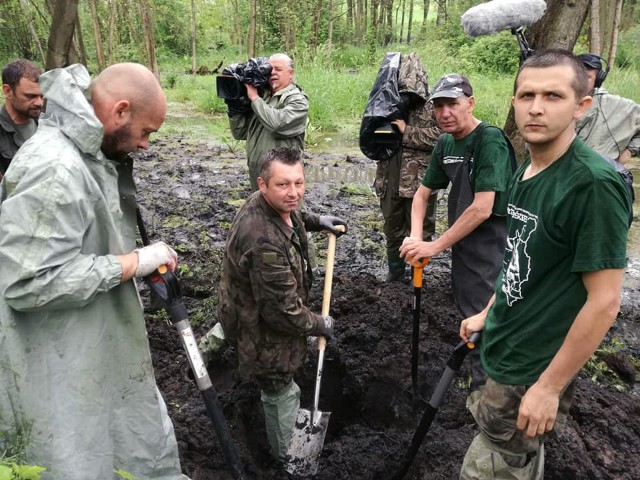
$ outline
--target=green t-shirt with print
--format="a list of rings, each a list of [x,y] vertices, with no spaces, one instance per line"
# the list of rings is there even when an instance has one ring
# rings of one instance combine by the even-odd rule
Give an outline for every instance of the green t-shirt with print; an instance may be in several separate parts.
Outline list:
[[[480,140],[474,148],[474,152],[469,161],[470,178],[472,191],[477,192],[491,191],[496,192],[493,209],[494,214],[502,216],[506,215],[507,196],[506,191],[512,175],[512,169],[509,157],[509,148],[500,129],[485,127]],[[469,147],[478,131],[478,127],[468,135],[457,140],[450,134],[443,134],[443,148],[442,153],[433,151],[439,161],[431,161],[422,181],[424,186],[433,190],[446,188],[453,179],[456,170],[462,163]]]
[[[626,265],[626,249],[630,206],[624,184],[613,168],[577,138],[566,153],[543,171],[526,180],[521,180],[529,161],[519,168],[510,184],[507,217],[508,239],[502,270],[496,285],[496,299],[487,316],[481,344],[483,366],[491,378],[500,383],[514,385],[532,385],[547,367],[562,344],[569,329],[586,300],[587,293],[582,280],[582,273],[608,269],[623,269]]]

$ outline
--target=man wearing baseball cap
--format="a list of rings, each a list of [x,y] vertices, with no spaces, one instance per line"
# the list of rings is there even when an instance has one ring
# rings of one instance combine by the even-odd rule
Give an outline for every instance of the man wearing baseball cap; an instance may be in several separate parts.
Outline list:
[[[493,293],[506,245],[506,212],[507,204],[506,189],[516,165],[515,158],[509,142],[501,129],[483,123],[473,115],[475,103],[472,86],[466,77],[456,73],[444,75],[436,84],[430,96],[438,123],[444,132],[435,146],[431,161],[420,186],[413,199],[410,237],[406,238],[400,249],[402,257],[409,261],[434,256],[451,247],[452,255],[452,282],[455,304],[462,316],[469,317],[482,311]],[[451,187],[448,197],[448,212],[449,228],[434,241],[426,242],[422,239],[422,222],[433,190],[448,188],[450,183]],[[471,354],[473,377],[471,388],[475,390],[485,381],[478,355]]]

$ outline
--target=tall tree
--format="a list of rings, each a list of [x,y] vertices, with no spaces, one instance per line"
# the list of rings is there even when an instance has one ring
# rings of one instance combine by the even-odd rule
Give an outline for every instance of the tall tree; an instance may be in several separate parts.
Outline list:
[[[47,44],[47,53],[45,65],[46,70],[62,67],[71,64],[74,60],[71,56],[71,46],[75,27],[78,8],[78,0],[57,0],[53,6],[53,12],[50,31]]]
[[[602,51],[602,37],[600,21],[600,0],[591,0],[590,11],[589,36],[589,51],[596,54],[601,55]]]
[[[255,56],[256,48],[256,15],[257,17],[256,11],[257,7],[256,0],[250,0],[250,10],[249,27],[248,50],[248,55],[251,59]]]
[[[542,18],[528,29],[526,33],[527,41],[533,50],[543,50],[551,48],[560,48],[572,51],[587,16],[590,0],[573,0],[569,2],[564,0],[547,0],[547,8]],[[513,109],[511,108],[504,126],[504,130],[511,139],[513,143],[519,158],[524,158],[525,150],[524,141],[517,131]]]
[[[24,18],[27,19],[28,28],[33,40],[34,44],[38,50],[41,60],[44,64],[46,59],[45,54],[40,41],[38,35],[32,16],[29,12],[28,4],[27,0],[20,0],[20,5]]]
[[[105,69],[106,65],[103,47],[102,43],[103,43],[101,31],[101,26],[100,21],[97,10],[96,0],[89,0],[90,14],[93,29],[94,41],[96,52],[96,57],[98,65],[98,69],[101,71]]]
[[[155,46],[155,40],[153,20],[150,5],[148,0],[140,0],[139,4],[142,23],[142,27],[144,34],[144,41],[148,67],[154,74],[159,79],[159,71],[157,61]]]
[[[427,33],[426,32],[427,28],[428,16],[429,12],[430,2],[429,0],[424,0],[423,5],[423,20],[421,28],[421,34]]]
[[[622,12],[623,0],[616,0],[615,9],[614,19],[612,27],[611,35],[611,39],[609,49],[608,61],[610,65],[615,64],[615,59],[616,59],[618,39],[619,29],[621,17]]]
[[[412,28],[413,14],[414,4],[414,0],[410,0],[409,5],[409,13],[407,29],[407,39],[406,44],[410,44],[411,40]]]
[[[197,63],[196,57],[197,55],[197,49],[196,51],[197,44],[196,40],[197,32],[197,22],[196,2],[195,0],[191,0],[191,33],[192,55],[192,75],[196,75]]]

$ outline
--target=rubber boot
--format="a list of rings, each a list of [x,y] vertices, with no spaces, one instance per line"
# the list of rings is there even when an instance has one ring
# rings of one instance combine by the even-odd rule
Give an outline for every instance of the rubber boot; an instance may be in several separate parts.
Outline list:
[[[293,380],[289,384],[282,389],[274,393],[261,392],[261,400],[264,413],[267,438],[270,448],[270,453],[277,465],[284,465],[300,405],[300,390],[297,384]]]
[[[387,253],[388,265],[389,270],[385,282],[397,281],[405,282],[406,263],[400,256],[399,251],[395,249],[387,249]]]

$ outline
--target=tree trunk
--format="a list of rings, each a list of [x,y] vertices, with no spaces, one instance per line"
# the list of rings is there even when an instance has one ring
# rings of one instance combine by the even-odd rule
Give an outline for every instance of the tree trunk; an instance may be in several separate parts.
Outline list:
[[[362,44],[363,32],[363,24],[362,20],[364,15],[364,9],[363,0],[356,0],[356,6],[357,10],[355,18],[355,37],[354,42],[356,46],[360,46]]]
[[[526,33],[527,41],[533,50],[545,50],[551,48],[560,48],[572,51],[587,15],[591,0],[574,0],[570,1],[560,0],[547,0],[547,8],[544,16],[530,27]],[[524,141],[518,132],[514,116],[513,108],[511,108],[504,126],[505,131],[512,141],[519,159],[525,159],[525,148]]]
[[[78,0],[57,0],[54,5],[52,19],[51,28],[48,39],[48,44],[45,66],[45,70],[48,70],[65,66],[71,64],[71,48],[77,14]]]
[[[46,58],[45,53],[43,49],[34,24],[33,19],[28,10],[28,4],[26,0],[20,0],[20,5],[24,18],[26,18],[28,23],[28,28],[32,38],[33,42],[37,49],[39,53],[42,62],[44,65]]]
[[[108,43],[107,47],[108,55],[108,64],[110,65],[114,63],[114,55],[115,37],[118,15],[117,0],[111,0],[111,4],[109,21],[108,36]],[[130,31],[134,31],[131,28]],[[123,15],[125,18],[127,16]]]
[[[334,0],[329,0],[328,15],[328,25],[327,40],[327,44],[329,55],[332,51],[333,35],[334,10]]]
[[[83,36],[80,21],[78,16],[76,16],[75,33],[76,40],[79,47],[79,52],[77,52],[79,55],[79,59],[82,64],[86,66],[87,64],[87,54]]]
[[[446,21],[446,15],[447,17],[446,8],[446,0],[436,0],[437,6],[438,6],[437,10],[436,25],[441,26],[439,25],[443,25]]]
[[[406,43],[409,44],[411,43],[412,26],[413,14],[414,4],[414,0],[410,0],[409,5],[409,14],[407,26],[407,38]]]
[[[249,58],[253,58],[255,55],[255,51],[256,23],[256,0],[250,0],[250,10],[249,27],[248,50],[248,54]]]
[[[148,68],[152,71],[155,76],[159,79],[159,73],[156,56],[154,35],[153,22],[150,7],[148,0],[140,0],[140,9],[143,31]]]
[[[314,56],[315,56],[319,42],[319,28],[321,17],[323,5],[323,0],[317,0],[315,7],[315,12],[313,20],[312,29],[313,38],[312,43],[312,52]]]
[[[430,2],[429,0],[424,0],[423,5],[423,22],[421,28],[421,34],[425,34],[427,30],[428,16],[429,12]]]
[[[192,49],[192,75],[196,75],[197,65],[197,49],[196,51],[197,44],[196,40],[197,30],[197,22],[196,18],[197,13],[196,8],[196,4],[195,0],[191,0],[191,11],[192,15],[191,22],[191,37]]]
[[[589,45],[589,51],[596,54],[601,55],[602,51],[602,38],[600,24],[600,0],[591,0],[590,13]]]
[[[101,27],[98,15],[97,13],[96,0],[89,0],[90,14],[93,28],[94,40],[96,51],[96,58],[98,65],[99,72],[100,71],[104,70],[106,66],[101,34]]]
[[[609,50],[608,61],[610,65],[614,65],[616,57],[617,52],[617,48],[619,29],[621,17],[622,12],[623,0],[617,0],[613,24],[612,28],[610,46]]]

